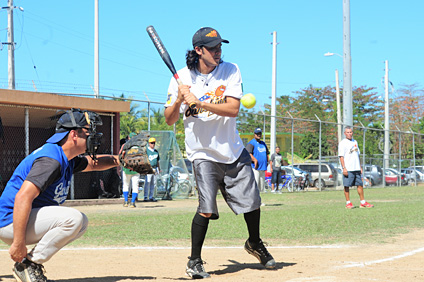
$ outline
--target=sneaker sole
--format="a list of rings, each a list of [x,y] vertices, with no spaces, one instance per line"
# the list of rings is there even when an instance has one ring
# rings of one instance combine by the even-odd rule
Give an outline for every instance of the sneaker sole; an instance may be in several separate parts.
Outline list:
[[[364,206],[360,206],[360,208],[373,208],[375,206],[370,207]]]
[[[192,278],[193,279],[203,279],[212,277],[208,274],[208,276],[205,276],[205,277],[201,275],[194,273],[190,272],[188,268],[186,270],[186,275]]]

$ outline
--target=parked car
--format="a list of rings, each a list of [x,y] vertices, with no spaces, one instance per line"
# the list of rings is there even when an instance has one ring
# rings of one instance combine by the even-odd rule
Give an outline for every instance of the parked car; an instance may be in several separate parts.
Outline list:
[[[321,183],[319,183],[319,163],[303,163],[299,164],[294,164],[293,166],[300,168],[300,169],[311,173],[311,182],[314,186],[318,188],[328,186],[336,186],[337,184],[338,175],[337,171],[332,164],[328,163],[321,163]]]
[[[418,176],[417,181],[422,182],[424,182],[424,166],[411,166],[410,168],[415,170],[419,177]]]
[[[417,181],[419,182],[419,175],[417,171],[415,169],[411,168],[404,168],[406,169],[401,169],[401,173],[404,173],[405,175],[406,180],[408,185],[411,185]]]
[[[398,181],[398,175],[389,170],[385,169],[387,170],[384,170],[385,178],[385,184],[388,186],[393,185],[393,186],[397,185]]]
[[[342,186],[343,184],[343,170],[339,167],[336,169],[338,173],[337,182],[337,186]]]
[[[377,165],[365,165],[364,167],[365,171],[363,172],[365,177],[367,177],[370,181],[372,186],[382,184],[383,180],[383,171],[381,167]]]
[[[399,182],[399,176],[401,180],[401,182],[400,182],[402,186],[404,185],[408,185],[407,179],[405,173],[402,173],[400,172],[395,169],[391,168],[387,168],[386,171],[389,172],[390,172],[397,176]],[[387,183],[387,180],[386,181]]]

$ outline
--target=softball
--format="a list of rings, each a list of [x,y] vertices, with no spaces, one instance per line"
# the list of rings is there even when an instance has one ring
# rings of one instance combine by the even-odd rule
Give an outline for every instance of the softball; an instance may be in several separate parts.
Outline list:
[[[256,103],[256,99],[254,95],[250,93],[247,94],[246,94],[241,98],[241,102],[242,104],[245,108],[250,109],[254,107]]]

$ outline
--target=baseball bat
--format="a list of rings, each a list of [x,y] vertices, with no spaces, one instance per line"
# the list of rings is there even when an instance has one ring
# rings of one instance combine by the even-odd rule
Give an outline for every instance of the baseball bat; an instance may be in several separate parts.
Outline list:
[[[171,72],[179,85],[183,84],[177,73],[173,63],[170,56],[156,31],[152,25],[151,25],[146,28],[147,32],[158,52],[164,62],[167,66]],[[195,103],[191,103],[189,108],[195,108]]]

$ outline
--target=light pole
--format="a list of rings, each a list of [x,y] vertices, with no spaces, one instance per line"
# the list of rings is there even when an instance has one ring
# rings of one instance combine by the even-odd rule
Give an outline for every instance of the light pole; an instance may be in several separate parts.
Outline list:
[[[95,31],[94,38],[95,36],[94,43],[94,55],[95,53],[94,60],[94,94],[95,98],[99,98],[99,0],[95,0],[95,10],[94,8],[95,14],[95,24],[94,22],[95,27]]]
[[[340,143],[342,139],[342,125],[341,118],[340,99],[339,80],[339,76],[338,69],[335,70],[336,89],[336,93],[337,113],[337,118],[338,138],[338,142]],[[324,54],[324,56],[331,56],[335,55],[339,56],[343,58],[340,54],[327,52],[327,53]]]
[[[351,46],[350,23],[350,0],[343,0],[343,122],[344,126],[353,126],[353,111],[352,88],[352,78],[351,55]]]
[[[271,154],[274,153],[275,149],[276,141],[276,123],[275,119],[276,113],[276,89],[277,85],[276,83],[277,67],[276,62],[277,58],[277,32],[275,31],[271,34],[273,34],[273,51],[272,72],[272,92],[271,113],[270,138]]]

